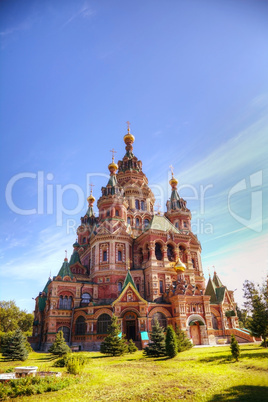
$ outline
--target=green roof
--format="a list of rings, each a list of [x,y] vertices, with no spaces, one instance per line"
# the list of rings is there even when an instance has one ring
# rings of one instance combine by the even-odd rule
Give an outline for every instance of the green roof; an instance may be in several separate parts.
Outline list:
[[[64,278],[65,276],[69,276],[69,277],[73,278],[73,275],[70,269],[70,266],[66,258],[63,263],[61,268],[57,276],[61,276],[59,277]]]
[[[45,295],[45,297],[39,296],[38,303],[39,312],[40,310],[41,312],[44,311],[47,298]]]
[[[81,264],[79,253],[75,250],[74,250],[72,255],[70,259],[69,265],[72,265],[78,262]]]
[[[137,290],[137,289],[131,274],[129,269],[128,271],[123,285],[121,293],[124,290],[128,284],[131,283],[136,290]]]
[[[170,199],[172,200],[170,201],[175,200],[179,201],[180,199],[179,195],[177,191],[178,190],[172,190],[171,197]]]
[[[48,291],[48,285],[52,282],[51,278],[49,278],[43,290],[43,293],[44,291],[47,295]]]
[[[94,211],[92,206],[89,206],[87,211],[86,214],[88,217],[94,217],[95,215],[94,216]]]
[[[209,280],[205,291],[205,295],[207,295],[211,296],[210,303],[213,304],[217,304],[222,303],[222,302],[224,299],[226,287],[222,285],[222,284],[215,272],[213,279],[212,280],[209,276]]]
[[[162,231],[167,232],[171,230],[176,233],[180,233],[178,229],[164,216],[156,215],[154,215],[149,227],[151,229],[158,230]]]
[[[107,185],[109,185],[113,187],[114,187],[118,184],[117,181],[116,175],[111,174],[110,177],[110,178]]]

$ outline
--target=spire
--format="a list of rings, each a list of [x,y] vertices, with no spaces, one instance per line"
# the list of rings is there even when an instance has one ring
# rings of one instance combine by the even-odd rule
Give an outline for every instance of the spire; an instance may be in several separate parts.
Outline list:
[[[132,150],[133,152],[133,147],[132,145],[135,140],[135,138],[130,132],[130,123],[131,122],[127,121],[127,133],[124,137],[124,141],[126,145],[125,149],[127,150],[126,155],[130,157],[133,157]]]
[[[90,194],[88,198],[87,199],[89,206],[88,204],[88,209],[86,215],[89,217],[93,217],[94,215],[93,205],[95,200],[95,198],[92,194],[92,187],[95,185],[91,184],[90,185],[91,189],[90,190]]]
[[[65,276],[69,276],[72,280],[73,276],[73,275],[70,269],[70,268],[67,257],[65,257],[64,261],[59,271],[57,276],[59,276],[63,279]]]
[[[74,251],[73,249],[73,254],[71,256],[69,263],[70,266],[76,263],[77,262],[79,262],[81,265],[80,255],[79,257],[78,249],[80,246],[77,241],[76,239],[76,241],[73,245]]]
[[[113,149],[109,152],[112,152],[112,164],[111,162],[108,166],[108,168],[110,172],[110,178],[107,185],[111,185],[109,186],[114,187],[117,185],[116,172],[118,168],[118,166],[114,161],[114,153],[116,153],[117,152]]]
[[[170,186],[171,184],[172,191],[170,200],[173,201],[179,201],[180,199],[179,195],[177,191],[177,187],[178,181],[174,176],[174,172],[173,171],[174,169],[172,165],[170,165],[170,166],[172,177],[169,182]]]

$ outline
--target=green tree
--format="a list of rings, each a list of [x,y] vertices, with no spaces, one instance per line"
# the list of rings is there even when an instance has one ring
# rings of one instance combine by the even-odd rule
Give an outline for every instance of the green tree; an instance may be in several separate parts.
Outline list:
[[[62,356],[67,354],[71,352],[71,351],[68,345],[66,344],[62,330],[57,333],[54,343],[51,346],[48,351],[53,354],[61,357]]]
[[[147,356],[150,357],[150,356],[155,357],[164,356],[166,355],[165,336],[163,328],[160,326],[158,321],[156,318],[152,327],[152,331],[150,335],[150,341],[148,346],[146,346],[143,353]]]
[[[6,359],[7,360],[12,360],[25,361],[28,357],[29,352],[28,351],[27,341],[25,337],[20,329],[15,330],[15,331],[5,338],[4,343],[2,347],[2,354]]]
[[[238,343],[234,335],[232,333],[231,338],[231,342],[230,346],[232,355],[235,360],[237,361],[239,360],[240,352],[240,348]]]
[[[117,321],[117,317],[113,314],[111,321],[111,323],[108,329],[108,334],[104,340],[101,344],[100,349],[101,353],[113,356],[119,356],[124,354],[128,352],[128,347],[123,334],[121,338],[120,336],[121,330],[119,325]]]
[[[237,307],[236,309],[240,328],[244,328],[248,329],[250,324],[249,325],[249,321],[252,319],[248,316],[248,312],[247,309],[240,309],[237,305]]]
[[[28,313],[24,310],[20,310],[16,305],[15,302],[11,300],[12,301],[0,301],[0,318],[1,316],[0,325],[0,331],[5,332],[10,332],[15,330],[19,328],[24,332],[31,331],[34,318],[33,314]]]
[[[131,338],[128,344],[128,352],[132,354],[133,353],[137,351],[138,349],[132,339]]]
[[[193,347],[193,345],[189,338],[188,337],[185,331],[181,330],[180,326],[176,325],[176,329],[175,330],[177,338],[177,344],[178,352],[182,352],[189,349]]]
[[[245,300],[246,298],[245,306],[250,315],[250,319],[248,322],[248,328],[253,336],[259,337],[263,337],[263,345],[267,348],[268,328],[268,303],[267,282],[261,286],[249,281],[245,281],[243,286],[244,294]]]
[[[169,357],[173,358],[174,357],[178,354],[177,339],[176,334],[172,326],[170,325],[168,325],[166,333],[166,337],[165,341],[166,347],[166,353]]]

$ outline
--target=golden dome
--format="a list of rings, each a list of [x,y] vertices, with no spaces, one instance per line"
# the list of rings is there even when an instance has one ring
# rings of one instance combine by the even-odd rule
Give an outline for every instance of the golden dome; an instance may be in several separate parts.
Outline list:
[[[124,140],[125,144],[128,144],[129,142],[133,143],[135,141],[135,137],[129,132],[127,132],[129,133],[124,136]]]
[[[118,169],[118,165],[112,161],[113,162],[108,165],[108,169],[111,171],[116,171]]]
[[[172,186],[176,186],[178,184],[178,180],[175,178],[174,177],[173,175],[169,182],[170,185]]]
[[[91,194],[90,195],[87,199],[88,202],[91,203],[89,202],[94,202],[95,201],[95,197]]]
[[[180,257],[174,266],[174,269],[177,271],[185,271],[186,267],[184,263],[181,262]]]

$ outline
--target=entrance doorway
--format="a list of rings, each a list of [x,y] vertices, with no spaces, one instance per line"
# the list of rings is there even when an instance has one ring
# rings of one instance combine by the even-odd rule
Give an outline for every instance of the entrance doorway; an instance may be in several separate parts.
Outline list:
[[[190,332],[191,338],[193,342],[194,345],[200,345],[201,343],[200,331],[200,327],[198,322],[196,322],[190,325]]]
[[[124,320],[124,331],[126,335],[127,340],[133,339],[131,340],[135,341],[137,337],[136,324],[137,326],[137,318],[136,314],[132,312],[127,312],[129,313],[126,313],[123,320]]]

